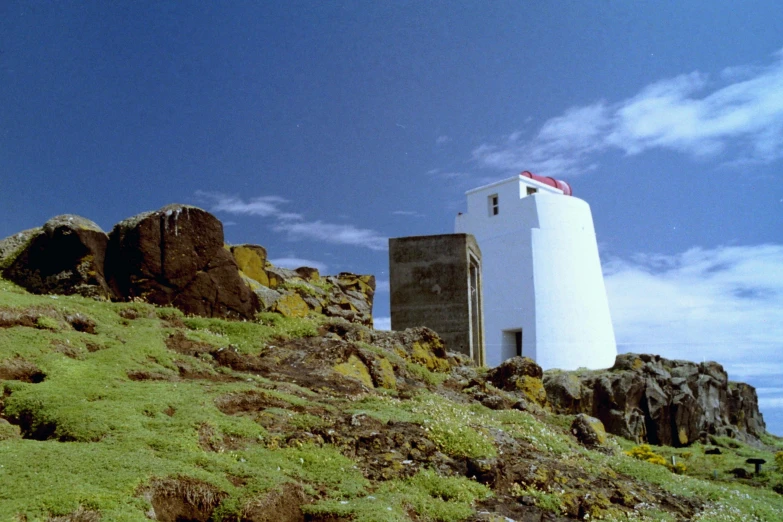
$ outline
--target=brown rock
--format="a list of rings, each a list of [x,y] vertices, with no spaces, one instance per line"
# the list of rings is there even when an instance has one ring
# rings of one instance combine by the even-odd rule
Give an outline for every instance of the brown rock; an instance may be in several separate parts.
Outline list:
[[[61,215],[48,220],[42,228],[26,231],[7,238],[0,243],[0,266],[6,266],[2,273],[4,277],[34,293],[77,294],[92,297],[111,298],[112,294],[104,278],[104,261],[108,239],[104,231],[94,222],[75,215]]]
[[[583,414],[579,414],[575,418],[570,427],[571,431],[580,443],[589,447],[593,447],[603,445],[606,439],[606,432],[603,424],[599,419]]]
[[[541,379],[543,372],[541,368],[530,358],[516,356],[505,361],[500,365],[491,369],[487,374],[487,379],[496,387],[510,391],[517,390],[517,381],[523,377],[531,377],[537,379]]]
[[[155,304],[175,306],[186,313],[204,316],[251,319],[259,308],[258,298],[241,278],[234,257],[223,246],[223,228],[219,220],[204,210],[184,205],[170,205],[157,211],[144,213],[128,219],[116,225],[110,234],[106,260],[106,275],[115,293],[127,299],[140,298]]]
[[[729,384],[726,373],[719,364],[712,362],[698,364],[686,361],[668,360],[655,355],[621,354],[612,369],[587,373],[565,372],[547,372],[543,380],[549,401],[557,413],[567,414],[584,413],[598,418],[609,432],[639,442],[677,446],[687,446],[707,434],[738,436],[752,442],[766,430],[759,410],[755,390],[744,383]]]

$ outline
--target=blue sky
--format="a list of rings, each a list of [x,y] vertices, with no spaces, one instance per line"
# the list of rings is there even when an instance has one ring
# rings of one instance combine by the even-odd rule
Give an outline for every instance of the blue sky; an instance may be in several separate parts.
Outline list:
[[[464,191],[527,170],[566,179],[593,210],[619,349],[693,360],[718,360],[734,378],[758,386],[762,409],[772,431],[783,435],[783,38],[783,3],[777,1],[535,2],[196,2],[32,2],[5,0],[0,9],[0,237],[38,225],[56,214],[73,213],[93,219],[107,231],[121,219],[174,202],[194,204],[215,212],[224,222],[228,242],[262,244],[278,264],[317,266],[327,273],[346,271],[375,274],[379,281],[375,312],[380,324],[388,323],[387,237],[452,232],[454,215],[465,207]]]

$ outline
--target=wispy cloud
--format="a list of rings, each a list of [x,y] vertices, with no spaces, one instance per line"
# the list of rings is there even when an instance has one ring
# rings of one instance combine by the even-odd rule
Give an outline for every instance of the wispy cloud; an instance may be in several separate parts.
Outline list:
[[[419,212],[415,211],[409,211],[397,210],[392,212],[393,215],[411,217],[417,217],[415,218],[425,217],[425,215]]]
[[[293,269],[304,267],[316,268],[322,274],[327,272],[327,265],[317,261],[306,259],[289,257],[287,258],[270,259],[270,263],[276,266],[284,268]]]
[[[327,223],[320,220],[305,222],[303,214],[287,212],[281,208],[289,202],[284,198],[277,196],[261,196],[247,200],[237,197],[214,192],[197,191],[196,196],[211,203],[210,210],[214,212],[223,212],[235,215],[245,215],[274,218],[275,222],[270,228],[277,232],[286,233],[291,240],[312,239],[329,243],[363,247],[373,250],[387,250],[387,238],[374,230],[360,228],[350,224],[341,224]]]
[[[619,351],[655,353],[669,358],[695,360],[715,360],[723,364],[733,379],[759,383],[774,382],[783,372],[783,245],[721,247],[712,249],[695,248],[677,255],[639,255],[630,260],[612,260],[605,265],[605,280]]]
[[[391,317],[374,317],[373,320],[375,330],[383,330],[387,331],[391,330]]]
[[[437,137],[436,142],[437,145],[441,145],[447,143],[451,141],[450,137],[446,135],[441,135]]]
[[[389,280],[385,280],[377,279],[376,282],[376,290],[375,288],[376,293],[388,293],[390,290],[390,282]]]
[[[783,157],[783,50],[774,54],[774,62],[766,66],[743,66],[726,68],[714,82],[706,73],[694,72],[663,80],[647,86],[633,97],[614,103],[599,101],[589,105],[570,108],[561,115],[545,122],[537,132],[514,132],[498,143],[486,143],[473,150],[472,156],[481,166],[503,170],[532,170],[542,174],[564,176],[580,174],[597,168],[598,155],[613,149],[630,155],[639,154],[652,149],[670,149],[698,157],[720,157],[723,162],[768,163]]]
[[[273,231],[286,233],[291,240],[312,239],[329,243],[364,247],[378,251],[386,250],[388,238],[371,229],[362,229],[349,224],[342,224],[326,223],[319,220],[311,222],[280,222],[272,226]]]
[[[264,217],[275,217],[279,219],[302,219],[302,215],[288,212],[284,212],[279,208],[284,204],[289,202],[286,199],[278,196],[264,196],[252,198],[246,201],[240,198],[219,193],[200,191],[196,191],[196,196],[212,203],[211,210],[217,212],[224,212],[237,215],[248,215]]]

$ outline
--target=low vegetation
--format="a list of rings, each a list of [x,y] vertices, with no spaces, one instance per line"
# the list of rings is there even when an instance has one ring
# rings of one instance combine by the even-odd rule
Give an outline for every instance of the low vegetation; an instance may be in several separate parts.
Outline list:
[[[439,356],[426,341],[413,335],[377,335],[367,328],[317,317],[296,319],[268,313],[244,322],[184,316],[180,311],[138,303],[112,303],[79,297],[33,295],[0,279],[0,521],[96,520],[113,521],[175,520],[256,521],[275,513],[276,520],[343,521],[477,521],[539,519],[544,512],[571,519],[670,521],[783,520],[783,442],[772,435],[753,445],[720,436],[682,448],[646,446],[610,436],[603,447],[583,448],[569,430],[572,417],[554,415],[518,393],[501,391],[485,381],[484,373],[457,356]],[[758,475],[747,459],[765,459]]]

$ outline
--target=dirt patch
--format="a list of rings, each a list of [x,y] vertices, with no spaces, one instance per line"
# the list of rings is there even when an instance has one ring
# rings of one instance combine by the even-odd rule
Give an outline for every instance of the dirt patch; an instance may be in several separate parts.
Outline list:
[[[43,320],[59,322],[65,322],[77,331],[91,334],[95,334],[96,323],[90,318],[80,313],[74,313],[65,315],[53,309],[49,309],[45,308],[34,308],[19,310],[20,309],[6,308],[0,309],[0,328],[10,328],[18,326],[36,328],[43,328]],[[47,329],[52,327],[45,326]]]
[[[192,340],[187,338],[181,330],[177,330],[168,337],[165,341],[167,348],[184,355],[196,356],[203,353],[211,353],[217,351],[216,347],[207,343]]]
[[[227,495],[211,484],[189,477],[176,477],[163,479],[153,479],[149,485],[143,488],[140,494],[152,504],[152,509],[147,513],[148,517],[161,522],[207,522],[215,509]]]
[[[12,358],[0,362],[0,380],[14,380],[31,383],[41,383],[47,375],[37,367],[34,363],[30,362],[25,359],[20,357]]]
[[[289,382],[317,391],[354,397],[365,393],[369,390],[361,381],[340,374],[332,369],[335,365],[348,361],[351,355],[356,355],[360,352],[357,347],[344,341],[314,337],[292,340],[280,346],[271,346],[261,354],[257,356],[244,355],[231,348],[222,349],[212,353],[217,364],[231,368],[235,371],[255,374],[278,381]]]
[[[239,450],[246,448],[252,441],[246,438],[232,437],[219,433],[215,428],[208,424],[201,424],[198,431],[199,446],[206,451],[215,452],[219,452]]]
[[[302,512],[301,506],[306,503],[306,498],[301,486],[297,484],[288,483],[278,488],[268,492],[243,507],[240,520],[244,522],[304,522],[305,518]]]
[[[78,347],[73,345],[69,343],[64,343],[56,340],[52,340],[51,344],[55,351],[59,352],[72,359],[82,359],[82,351]]]
[[[320,441],[337,446],[345,456],[360,463],[366,478],[381,481],[412,476],[422,468],[434,467],[464,474],[466,470],[465,460],[453,459],[438,451],[435,445],[428,437],[423,427],[415,423],[390,421],[386,423],[362,414],[348,415],[331,425],[315,428],[312,432]],[[298,441],[294,435],[285,442],[295,446]]]
[[[96,324],[94,320],[80,313],[73,314],[65,315],[65,321],[70,324],[73,329],[79,332],[91,334],[96,334]]]
[[[158,370],[145,369],[133,370],[127,372],[126,374],[130,380],[137,381],[144,381],[148,380],[173,382],[187,380],[205,380],[215,382],[235,382],[243,379],[239,377],[224,373],[216,372],[193,367],[185,361],[174,361],[177,367],[178,373],[174,374]]]
[[[179,379],[175,376],[159,372],[144,370],[134,370],[126,372],[126,374],[131,381],[145,381],[149,380],[160,381],[173,381]]]
[[[91,353],[105,349],[107,347],[104,345],[99,343],[95,343],[88,340],[85,344],[86,349]]]
[[[154,309],[143,307],[145,308],[139,309],[130,307],[128,308],[123,308],[116,313],[123,319],[134,320],[142,318],[147,319],[155,319],[157,316]]]
[[[250,391],[246,392],[229,394],[218,397],[215,401],[216,405],[221,412],[230,415],[234,415],[242,413],[257,412],[269,408],[276,408],[291,409],[294,411],[303,411],[305,408],[297,407],[283,400],[260,391]]]
[[[9,328],[17,326],[30,327],[35,327],[41,314],[34,311],[28,310],[2,309],[0,312],[0,328]]]

